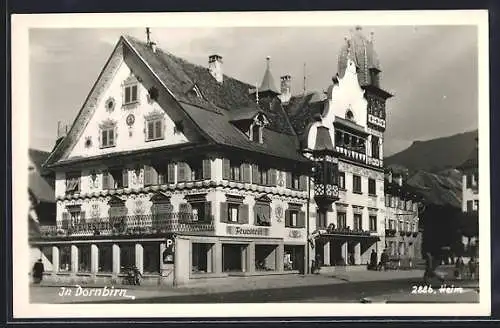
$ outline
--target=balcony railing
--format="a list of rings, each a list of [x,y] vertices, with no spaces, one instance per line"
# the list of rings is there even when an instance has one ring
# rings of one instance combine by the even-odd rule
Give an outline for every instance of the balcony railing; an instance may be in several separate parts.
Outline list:
[[[122,216],[88,219],[83,222],[77,222],[63,221],[61,227],[53,226],[40,226],[41,237],[71,236],[126,235],[136,235],[153,234],[173,232],[205,232],[214,231],[213,217],[205,218],[199,218],[190,213],[179,213],[169,213],[153,215],[144,215]]]
[[[335,227],[334,225],[330,224],[327,229],[326,228],[328,234],[337,234],[350,235],[357,236],[355,235],[362,236],[370,236],[373,231],[357,229],[352,229],[349,227]]]

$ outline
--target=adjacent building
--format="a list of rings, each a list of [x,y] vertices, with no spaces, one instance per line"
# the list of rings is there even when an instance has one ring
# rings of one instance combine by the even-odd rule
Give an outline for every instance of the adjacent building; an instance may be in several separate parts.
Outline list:
[[[28,171],[28,194],[30,207],[28,214],[28,222],[29,236],[37,238],[40,234],[40,225],[55,225],[56,209],[56,203],[54,193],[54,179],[43,170],[42,165],[51,153],[34,149],[28,149],[29,162]],[[43,256],[37,248],[30,248],[30,268],[38,259],[42,258],[45,266],[50,267],[50,260]]]
[[[385,233],[385,247],[390,259],[395,262],[400,266],[410,265],[422,258],[421,249],[422,244],[419,223],[419,207],[421,204],[421,199],[417,191],[407,183],[407,172],[394,172],[388,169],[385,182],[385,202],[386,210]]]
[[[469,155],[465,162],[461,164],[458,168],[462,173],[462,211],[463,213],[461,225],[462,237],[462,243],[464,247],[465,254],[478,256],[479,221],[478,212],[479,214],[479,177],[478,154],[478,139],[476,136],[476,145]]]
[[[185,284],[194,279],[209,279],[240,275],[262,275],[307,272],[312,258],[320,257],[324,265],[346,264],[360,265],[368,263],[372,248],[380,255],[384,247],[385,216],[383,157],[383,143],[386,124],[386,100],[392,96],[380,87],[380,66],[373,44],[358,26],[347,39],[338,57],[338,70],[326,92],[292,95],[290,75],[283,75],[278,89],[273,76],[270,57],[266,61],[262,83],[257,88],[224,74],[223,57],[211,55],[206,66],[192,64],[161,49],[150,38],[145,42],[129,36],[121,36],[66,136],[59,141],[44,165],[55,174],[56,225],[42,227],[42,236],[31,239],[31,244],[52,259],[53,268],[47,278],[63,281],[119,281],[130,266],[137,266],[148,284]]]

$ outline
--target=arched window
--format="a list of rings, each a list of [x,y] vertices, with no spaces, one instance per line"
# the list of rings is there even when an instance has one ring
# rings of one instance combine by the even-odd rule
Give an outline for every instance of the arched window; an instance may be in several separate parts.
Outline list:
[[[350,110],[349,109],[346,113],[345,118],[349,120],[353,120],[354,119],[354,115],[352,111]]]
[[[260,139],[261,127],[258,125],[253,125],[252,130],[252,141],[256,142],[260,142],[261,137]]]

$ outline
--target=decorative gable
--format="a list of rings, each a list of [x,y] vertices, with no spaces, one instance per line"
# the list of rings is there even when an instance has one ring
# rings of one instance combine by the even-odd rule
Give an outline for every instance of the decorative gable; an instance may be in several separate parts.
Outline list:
[[[91,97],[99,99],[89,108],[85,107],[86,117],[78,117],[74,124],[76,126],[84,126],[68,155],[68,158],[97,156],[117,152],[130,151],[185,143],[189,141],[186,133],[193,135],[191,130],[187,131],[187,127],[181,130],[178,128],[180,115],[171,111],[175,110],[159,103],[161,98],[159,88],[146,78],[150,72],[135,63],[138,59],[134,57],[126,60],[120,54],[116,54],[120,59],[118,64],[112,68],[105,67],[107,83],[97,90],[93,90]],[[70,131],[71,138],[75,138],[76,131]],[[107,70],[111,70],[108,74]]]

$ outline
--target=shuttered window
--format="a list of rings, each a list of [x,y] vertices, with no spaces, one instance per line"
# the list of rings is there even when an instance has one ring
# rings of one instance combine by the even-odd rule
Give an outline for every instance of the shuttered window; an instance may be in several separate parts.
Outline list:
[[[244,164],[241,164],[241,173],[243,182],[248,183],[252,182],[251,181],[250,176],[250,164],[246,163],[242,163]]]
[[[356,193],[362,193],[361,180],[361,176],[355,175],[353,175],[353,192]]]
[[[203,179],[211,179],[211,160],[209,159],[204,159],[203,162],[203,169],[202,167],[203,173]]]

